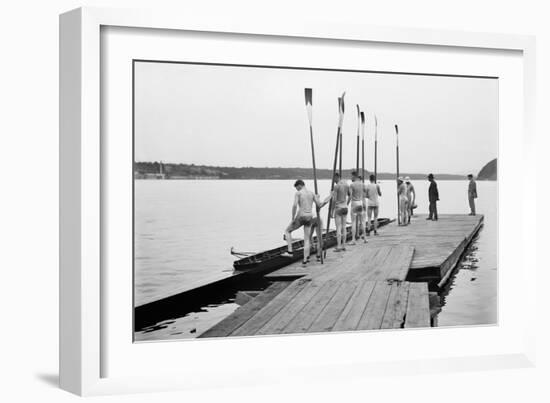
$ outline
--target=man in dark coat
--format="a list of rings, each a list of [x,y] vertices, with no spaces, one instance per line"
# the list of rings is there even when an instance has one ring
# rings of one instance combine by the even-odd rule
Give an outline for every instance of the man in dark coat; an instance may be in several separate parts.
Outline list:
[[[435,182],[433,174],[430,173],[428,176],[428,179],[430,183],[429,188],[429,216],[426,220],[431,220],[438,221],[437,205],[437,201],[439,201],[439,195],[437,185],[437,183]]]
[[[469,215],[476,216],[475,200],[477,197],[477,186],[472,174],[469,174],[468,177],[469,182],[468,187],[468,197],[470,209],[471,210]]]

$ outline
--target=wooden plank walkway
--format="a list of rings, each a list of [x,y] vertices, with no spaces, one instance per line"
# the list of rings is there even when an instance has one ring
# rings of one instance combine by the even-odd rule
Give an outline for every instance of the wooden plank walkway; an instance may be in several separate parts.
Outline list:
[[[441,282],[445,281],[465,249],[468,245],[483,223],[483,216],[453,215],[440,215],[438,222],[426,220],[427,215],[420,215],[413,218],[409,226],[398,226],[395,222],[379,229],[379,236],[372,236],[368,237],[367,249],[360,246],[362,245],[348,247],[346,252],[339,254],[329,250],[325,262],[325,266],[340,267],[356,259],[358,254],[368,254],[367,250],[400,245],[408,245],[414,248],[414,255],[410,266],[410,270],[429,268],[434,268],[438,270]],[[315,263],[310,264],[304,269],[300,263],[295,263],[266,275],[266,278],[278,279],[303,277],[318,271],[322,265]]]
[[[269,290],[261,294],[248,303],[240,307],[232,314],[198,337],[215,337],[263,335],[382,329],[412,327],[430,327],[427,283],[414,283],[395,281],[346,280],[342,281],[333,279],[326,281],[299,279],[294,281],[280,293],[264,305],[264,301],[253,301],[274,290]],[[273,286],[282,282],[275,282]]]
[[[271,286],[199,337],[219,337],[382,329],[425,327],[430,327],[430,315],[428,285],[424,282],[413,283],[406,281],[409,270],[424,267],[446,267],[449,273],[483,222],[483,217],[441,215],[438,222],[428,221],[418,216],[407,228],[392,224],[380,230],[380,236],[371,236],[367,244],[359,243],[341,254],[330,250],[324,265],[312,263],[305,268],[298,264],[293,264],[268,275],[275,281]],[[277,281],[286,277],[287,281]]]

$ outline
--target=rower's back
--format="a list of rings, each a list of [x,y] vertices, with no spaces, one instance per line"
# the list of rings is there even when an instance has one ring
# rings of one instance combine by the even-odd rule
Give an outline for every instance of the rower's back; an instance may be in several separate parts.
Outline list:
[[[365,196],[365,185],[360,181],[354,181],[349,185],[351,192],[352,201],[362,201]]]
[[[309,190],[304,187],[297,192],[298,196],[298,202],[300,215],[312,215],[312,208],[315,196],[313,192]]]
[[[335,186],[334,191],[335,198],[335,202],[337,206],[346,206],[347,204],[347,197],[350,191],[350,188],[348,184],[344,180],[340,180]]]

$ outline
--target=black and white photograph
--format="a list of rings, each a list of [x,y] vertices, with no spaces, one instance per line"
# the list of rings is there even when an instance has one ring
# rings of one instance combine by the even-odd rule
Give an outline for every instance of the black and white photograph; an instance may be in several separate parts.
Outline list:
[[[499,122],[499,78],[486,76],[463,76],[269,66],[215,64],[181,61],[133,60],[133,84],[133,283],[134,342],[206,338],[387,330],[401,331],[414,328],[496,325],[498,314],[498,193],[497,170]]]

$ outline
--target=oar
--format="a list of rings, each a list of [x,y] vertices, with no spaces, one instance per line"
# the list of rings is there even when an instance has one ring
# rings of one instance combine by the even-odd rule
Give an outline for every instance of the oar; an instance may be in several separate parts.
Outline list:
[[[378,126],[377,121],[377,117],[376,115],[374,116],[375,120],[375,134],[374,153],[374,168],[375,184],[377,181],[377,144],[378,140],[377,135],[377,128]]]
[[[361,117],[361,113],[359,105],[358,104],[356,105],[357,111],[357,126],[356,147],[356,173],[359,174],[359,155],[360,135]]]
[[[315,152],[314,145],[313,133],[312,120],[312,88],[305,88],[305,101],[308,118],[309,122],[310,136],[310,140],[312,157],[312,161],[314,181],[314,187],[315,195],[318,196],[318,186],[316,172]],[[320,251],[319,252],[321,256],[321,263],[324,264],[323,253],[323,246],[322,231],[318,231],[318,239]],[[316,210],[319,221],[317,228],[320,228],[320,209],[316,202]]]
[[[365,143],[364,139],[365,135],[365,116],[364,112],[360,112],[361,127],[362,141],[362,166],[361,171],[362,181],[364,184],[365,180]]]
[[[396,183],[398,182],[399,174],[399,137],[398,126],[396,123],[395,127],[396,137]],[[401,222],[401,221],[399,213],[399,186],[398,184],[397,193],[397,208],[398,213],[397,215],[398,219],[398,223],[400,226]]]
[[[343,140],[342,126],[345,107],[345,101],[344,103],[345,92],[344,92],[341,98],[341,105],[340,126],[340,131],[339,158],[339,174],[341,179],[342,177],[342,154],[343,146],[342,148]]]
[[[338,154],[341,135],[341,131],[343,123],[344,107],[344,101],[345,91],[342,96],[338,98],[338,104],[339,118],[337,130],[335,151],[334,156],[332,177],[331,178],[331,187],[330,191],[332,195],[334,188],[334,174],[336,173],[338,158]],[[329,204],[329,208],[327,216],[327,226],[326,233],[328,238],[331,218],[331,214],[333,207],[332,197]],[[326,250],[324,253],[326,258]]]
[[[363,187],[362,191],[364,192],[365,174],[365,143],[364,139],[365,135],[365,115],[363,111],[360,114],[361,123],[362,143],[362,158],[361,175]],[[364,216],[363,219],[366,219],[366,211],[367,210],[363,211]],[[364,193],[363,198],[363,200],[366,196]],[[366,226],[365,229],[366,231]],[[365,235],[367,234],[362,234]]]

